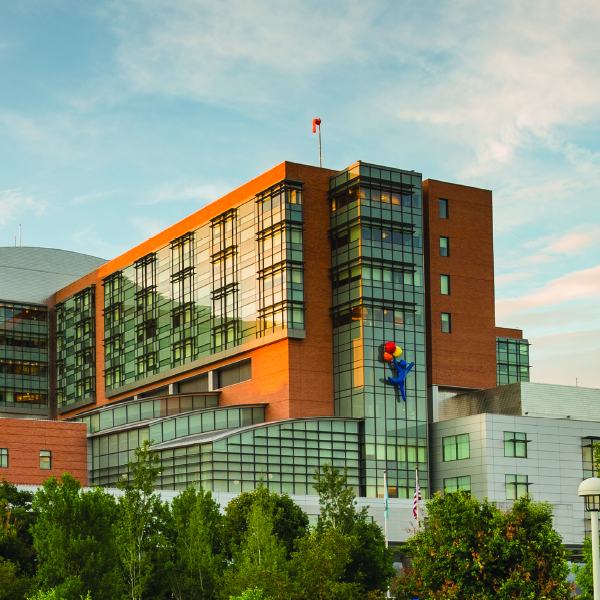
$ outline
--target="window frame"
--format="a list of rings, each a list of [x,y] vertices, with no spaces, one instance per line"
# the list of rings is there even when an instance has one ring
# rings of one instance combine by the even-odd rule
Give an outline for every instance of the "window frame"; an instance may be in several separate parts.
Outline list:
[[[52,470],[52,450],[39,450],[39,466],[40,470]],[[43,466],[47,462],[45,461],[43,463],[42,459],[47,459],[48,466]]]
[[[449,274],[440,274],[440,295],[451,295],[451,279]],[[446,291],[443,290],[446,289]],[[448,314],[450,313],[445,313]]]
[[[470,459],[470,437],[469,433],[464,433],[462,434],[458,434],[451,436],[446,436],[442,438],[442,454],[443,462],[452,462],[458,460]],[[460,444],[465,442],[465,437],[466,439],[467,456],[459,456],[459,449],[461,448]],[[446,449],[453,450],[450,455],[454,454],[454,458],[450,457],[448,459]],[[458,438],[464,438],[461,440]],[[464,446],[463,451],[464,453]]]
[[[504,431],[504,456],[511,458],[528,458],[528,452],[527,445],[531,440],[527,440],[527,433],[521,432],[514,432]],[[507,451],[512,443],[512,454],[507,454]],[[517,454],[517,448],[521,448],[522,454]],[[522,437],[516,437],[518,436],[524,436]],[[511,436],[513,437],[506,437]]]
[[[529,486],[533,484],[529,480],[528,475],[510,474],[505,474],[505,484],[506,500],[518,500],[523,495],[529,493]],[[513,490],[514,485],[514,493],[509,496],[509,491]],[[509,481],[509,478],[514,478],[514,481]],[[522,491],[523,486],[525,488],[525,492]],[[521,489],[521,493],[518,492]]]
[[[9,468],[9,449],[7,448],[0,448],[0,468]]]
[[[450,238],[447,236],[440,236],[439,239],[439,244],[440,256],[445,257],[450,257]],[[445,248],[442,244],[442,240],[445,240]],[[445,254],[442,252],[445,251]]]
[[[451,493],[460,490],[466,492],[471,493],[471,478],[470,474],[465,476],[459,476],[447,478],[443,478],[443,485],[444,493],[446,492]],[[448,490],[447,482],[455,482],[456,484],[455,489]],[[468,479],[468,487],[461,487],[459,480],[465,480]]]
[[[441,332],[444,333],[451,334],[452,332],[452,324],[451,313],[447,313],[443,312],[441,314]],[[444,327],[447,322],[447,330],[444,329]],[[445,315],[447,318],[446,322],[444,319]]]
[[[439,218],[449,220],[449,200],[444,198],[438,198],[438,212]]]

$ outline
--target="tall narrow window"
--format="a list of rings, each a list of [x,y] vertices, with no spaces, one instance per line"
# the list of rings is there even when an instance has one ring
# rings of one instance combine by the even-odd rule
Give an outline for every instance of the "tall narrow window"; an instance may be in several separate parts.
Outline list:
[[[442,256],[446,257],[450,256],[450,244],[449,237],[446,237],[440,236],[440,256]]]
[[[443,219],[449,219],[449,212],[448,201],[449,200],[440,198],[439,201],[439,217]]]
[[[39,468],[43,470],[51,470],[52,466],[51,465],[52,461],[51,456],[51,451],[47,450],[40,450],[39,457]]]
[[[441,279],[440,281],[441,285],[441,294],[444,295],[450,295],[450,275],[441,274]]]
[[[9,458],[9,450],[5,448],[0,448],[0,468],[8,468],[9,464],[8,460]]]
[[[451,333],[451,314],[449,313],[441,313],[441,320],[442,332],[445,333]]]

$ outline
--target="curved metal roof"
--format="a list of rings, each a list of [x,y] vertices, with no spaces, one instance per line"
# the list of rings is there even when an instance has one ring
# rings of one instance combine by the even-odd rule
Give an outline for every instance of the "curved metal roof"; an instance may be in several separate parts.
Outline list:
[[[107,262],[103,259],[84,254],[57,249],[30,247],[0,247],[0,301],[23,303],[43,304],[51,296],[56,292],[96,269]]]

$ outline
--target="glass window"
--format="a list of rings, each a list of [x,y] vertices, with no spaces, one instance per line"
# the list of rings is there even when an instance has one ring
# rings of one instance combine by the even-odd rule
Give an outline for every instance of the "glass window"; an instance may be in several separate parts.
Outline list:
[[[441,322],[442,332],[445,333],[451,333],[451,314],[449,313],[441,313]]]
[[[0,448],[0,468],[8,468],[9,465],[8,460],[9,453],[8,449],[4,448]]]
[[[446,257],[450,256],[450,246],[449,237],[442,237],[441,235],[440,240],[440,256],[444,256]]]
[[[505,457],[510,457],[527,458],[527,437],[526,433],[514,432],[504,432],[504,453]]]
[[[505,477],[506,493],[506,499],[511,500],[515,500],[521,496],[528,493],[528,488],[529,484],[527,475],[511,475],[507,474]]]
[[[443,438],[443,461],[451,461],[455,460],[466,459],[470,457],[470,453],[469,434],[460,434],[462,435],[451,436]]]
[[[439,217],[445,219],[449,219],[449,213],[448,200],[446,199],[441,199],[440,197],[439,202]]]
[[[39,457],[39,465],[40,469],[45,470],[51,470],[52,466],[51,465],[51,451],[45,450],[40,450]]]
[[[448,478],[444,479],[444,490],[447,492],[454,492],[460,490],[471,492],[471,476],[462,476],[458,477]]]
[[[444,295],[450,295],[450,275],[447,275],[443,274],[440,276],[441,294]]]

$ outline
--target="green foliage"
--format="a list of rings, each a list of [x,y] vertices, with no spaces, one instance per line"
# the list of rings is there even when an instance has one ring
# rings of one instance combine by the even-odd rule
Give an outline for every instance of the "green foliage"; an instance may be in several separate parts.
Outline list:
[[[352,488],[347,486],[346,469],[342,477],[339,470],[333,467],[326,461],[321,471],[315,467],[314,484],[315,490],[318,494],[321,508],[317,528],[319,532],[332,528],[338,528],[343,535],[349,535],[357,521],[367,519],[367,506],[358,511],[358,502]]]
[[[21,600],[26,592],[32,587],[32,580],[25,575],[19,574],[19,566],[9,560],[0,557],[0,600]]]
[[[16,486],[7,482],[3,479],[0,489],[0,557],[10,561],[18,566],[16,577],[34,576],[35,571],[36,555],[30,530],[36,519],[36,513],[32,511],[31,505],[33,498],[33,493],[18,490]]]
[[[127,596],[133,600],[141,600],[145,596],[160,596],[161,589],[167,585],[168,579],[165,573],[161,573],[161,569],[168,568],[167,549],[164,532],[165,524],[168,514],[159,497],[154,491],[153,484],[163,469],[157,454],[149,449],[152,442],[147,440],[134,451],[134,460],[127,464],[132,475],[130,481],[124,479],[119,482],[118,486],[125,494],[118,499],[119,514],[116,537],[118,552],[127,586]]]
[[[354,546],[354,539],[341,533],[340,529],[332,528],[322,534],[314,533],[297,541],[297,551],[293,554],[290,566],[294,600],[349,600],[360,597],[361,588],[358,584],[345,582],[344,578]]]
[[[511,511],[504,513],[488,501],[480,502],[469,494],[460,491],[444,495],[438,494],[427,503],[429,522],[426,530],[416,532],[402,549],[413,558],[412,568],[407,570],[404,577],[397,580],[393,593],[399,600],[417,597],[435,600],[482,599],[506,600],[514,598],[525,598],[529,600],[568,600],[571,586],[564,580],[569,572],[561,537],[552,529],[552,512],[549,504],[533,502],[529,496],[524,496],[515,502]]]
[[[247,521],[247,527],[240,544],[233,557],[233,563],[227,574],[227,582],[226,587],[229,594],[233,595],[241,593],[249,588],[255,588],[262,589],[266,595],[284,599],[289,582],[285,543],[274,534],[273,509],[271,498],[263,494],[261,502],[255,502],[250,511]]]
[[[57,589],[51,589],[45,592],[41,590],[37,592],[35,596],[28,597],[28,600],[62,600],[62,597],[58,595]],[[92,597],[88,591],[85,597],[80,596],[78,600],[92,600]]]
[[[253,589],[248,589],[244,591],[241,595],[237,596],[230,596],[229,600],[273,600],[270,598],[265,596],[262,589],[255,588]]]
[[[115,526],[117,519],[117,506],[113,496],[98,488],[83,492],[80,483],[68,474],[64,474],[60,481],[54,478],[47,479],[35,496],[33,506],[39,515],[32,531],[39,562],[36,578],[42,590],[53,589],[61,600],[77,600],[91,590],[95,599],[111,600],[120,595],[121,585],[115,540]]]
[[[358,510],[358,502],[352,489],[347,486],[346,472],[342,476],[339,470],[326,463],[323,466],[323,473],[315,469],[315,488],[319,496],[321,508],[317,529],[319,534],[334,530],[351,539],[349,559],[344,571],[343,582],[358,584],[363,593],[387,590],[395,571],[393,567],[393,550],[386,548],[384,535],[377,524],[369,522],[367,515],[367,507]]]
[[[178,495],[172,502],[172,513],[171,528],[173,555],[173,567],[170,571],[173,594],[177,600],[208,600],[218,596],[220,581],[226,562],[223,552],[223,526],[218,504],[212,498],[211,492],[190,487]]]
[[[294,548],[295,540],[307,534],[309,525],[308,516],[292,500],[286,493],[281,495],[273,493],[261,483],[253,492],[245,492],[230,501],[226,508],[226,514],[224,518],[224,538],[228,543],[229,557],[233,556],[239,546],[248,526],[248,519],[252,508],[257,504],[270,507],[273,526],[273,532],[285,545],[287,557],[289,558]]]
[[[593,600],[593,588],[592,557],[592,547],[590,538],[585,538],[582,551],[583,553],[583,565],[574,564],[572,570],[575,575],[575,582],[581,589],[583,593],[577,597],[581,600]]]

